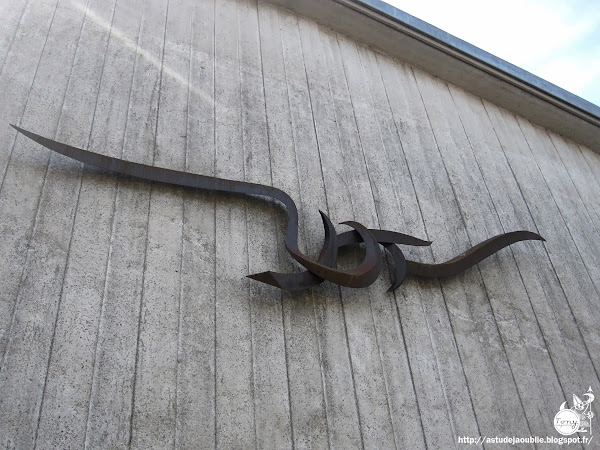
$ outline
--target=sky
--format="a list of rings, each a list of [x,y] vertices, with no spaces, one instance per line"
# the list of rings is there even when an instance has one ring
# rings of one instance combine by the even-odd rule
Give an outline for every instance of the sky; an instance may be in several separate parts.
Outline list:
[[[500,2],[481,0],[384,0],[388,3],[465,41],[536,75],[572,93],[600,106],[600,0],[504,0]]]

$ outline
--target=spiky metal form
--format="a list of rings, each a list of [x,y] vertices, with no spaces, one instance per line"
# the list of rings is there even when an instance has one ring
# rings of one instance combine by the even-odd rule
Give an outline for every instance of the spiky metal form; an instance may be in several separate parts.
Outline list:
[[[292,198],[280,189],[258,184],[212,177],[150,166],[110,157],[63,144],[12,125],[19,132],[46,148],[83,163],[116,173],[158,182],[219,192],[241,194],[251,197],[263,197],[275,199],[284,205],[288,218],[285,240],[286,249],[295,260],[304,267],[305,271],[289,274],[269,271],[247,276],[253,279],[287,290],[300,290],[315,286],[326,280],[342,286],[356,288],[365,287],[373,283],[379,275],[383,266],[383,255],[380,248],[381,243],[394,260],[393,282],[389,291],[397,289],[408,274],[424,277],[445,277],[455,275],[464,271],[508,245],[525,240],[545,240],[536,233],[525,231],[510,232],[488,239],[447,262],[439,264],[425,264],[406,260],[397,244],[416,246],[430,246],[431,242],[393,231],[369,229],[354,221],[342,222],[354,229],[338,235],[329,217],[320,210],[325,230],[325,240],[318,259],[314,260],[301,252],[298,246],[298,210]],[[343,270],[337,268],[338,248],[363,243],[366,252],[361,263],[353,269]]]

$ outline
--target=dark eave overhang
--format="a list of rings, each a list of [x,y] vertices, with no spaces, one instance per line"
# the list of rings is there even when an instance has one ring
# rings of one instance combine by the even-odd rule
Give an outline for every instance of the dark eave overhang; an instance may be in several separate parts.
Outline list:
[[[522,69],[513,65],[379,0],[266,0],[271,3],[289,9],[353,38],[367,45],[422,69],[429,73],[509,110],[591,149],[600,152],[600,107],[593,104]]]

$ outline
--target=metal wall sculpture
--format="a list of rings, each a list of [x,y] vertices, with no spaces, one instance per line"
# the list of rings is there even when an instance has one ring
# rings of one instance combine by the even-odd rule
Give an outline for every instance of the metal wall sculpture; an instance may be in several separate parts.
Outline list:
[[[393,282],[388,291],[396,290],[408,274],[424,277],[445,277],[459,274],[508,245],[525,240],[545,240],[535,232],[517,231],[503,234],[484,241],[460,255],[442,264],[425,264],[406,260],[398,245],[429,246],[431,242],[393,231],[369,229],[354,221],[342,222],[354,229],[338,235],[329,217],[320,211],[325,231],[325,240],[318,259],[314,260],[301,252],[298,247],[298,210],[292,198],[282,190],[264,185],[218,178],[177,171],[135,163],[98,154],[57,142],[12,125],[20,133],[51,150],[86,164],[117,173],[158,182],[220,192],[275,199],[284,205],[288,218],[285,240],[286,249],[294,259],[307,270],[290,274],[269,271],[247,276],[253,279],[286,290],[300,290],[315,286],[326,280],[342,286],[357,288],[368,286],[376,280],[383,268],[383,255],[380,244],[389,252],[394,261]],[[364,243],[366,253],[361,263],[353,269],[341,270],[337,268],[338,250],[342,247]]]

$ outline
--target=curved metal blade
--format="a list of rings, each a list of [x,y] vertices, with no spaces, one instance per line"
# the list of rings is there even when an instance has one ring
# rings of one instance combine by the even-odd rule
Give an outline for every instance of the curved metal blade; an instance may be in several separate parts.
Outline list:
[[[269,271],[248,275],[249,278],[286,290],[291,291],[301,290],[313,287],[318,285],[324,281],[324,279],[309,271],[305,271],[293,273],[284,273]],[[336,267],[337,249],[337,234],[333,224],[327,215],[320,210],[325,232],[325,237],[323,246],[318,259],[319,263],[327,266]]]
[[[536,240],[545,241],[545,239],[536,233],[525,231],[515,231],[493,237],[475,246],[458,256],[444,263],[438,264],[427,264],[410,261],[407,261],[407,265],[408,273],[416,276],[433,278],[453,276],[463,272],[473,266],[477,264],[498,251],[516,242],[527,240]]]

